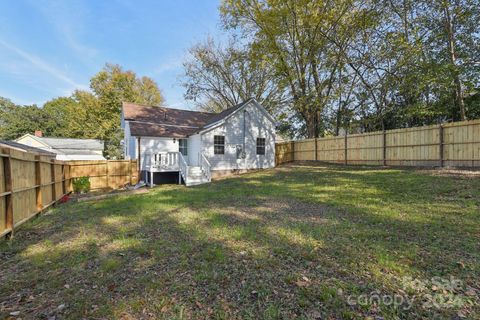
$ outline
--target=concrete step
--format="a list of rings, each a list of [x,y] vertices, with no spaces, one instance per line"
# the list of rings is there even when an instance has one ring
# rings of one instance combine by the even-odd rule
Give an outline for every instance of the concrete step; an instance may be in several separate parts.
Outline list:
[[[200,175],[198,176],[189,176],[187,177],[187,181],[205,181],[203,180],[207,181],[207,180],[204,175]]]
[[[198,176],[203,175],[203,172],[201,171],[189,171],[187,175],[190,176]]]
[[[209,181],[205,179],[187,179],[186,187],[191,186],[198,185],[202,184],[209,183]]]
[[[209,182],[206,178],[202,169],[200,166],[188,166],[187,171],[186,186],[201,185],[199,184],[209,183]]]

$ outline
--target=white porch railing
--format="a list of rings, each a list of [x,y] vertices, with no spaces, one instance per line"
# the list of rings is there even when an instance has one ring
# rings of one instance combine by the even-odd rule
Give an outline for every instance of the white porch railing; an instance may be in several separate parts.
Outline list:
[[[203,174],[209,183],[211,180],[211,165],[209,161],[208,161],[206,157],[202,152],[200,155],[200,166]]]
[[[187,183],[188,167],[188,165],[185,159],[181,153],[179,151],[178,153],[179,165],[180,173],[186,183]]]
[[[179,171],[179,152],[164,152],[160,153],[152,154],[150,158],[150,171],[156,172],[167,171]]]
[[[204,154],[199,153],[199,162],[197,166],[190,166],[184,156],[179,152],[161,152],[159,153],[151,154],[146,157],[147,162],[146,167],[150,175],[150,185],[153,186],[153,177],[155,172],[179,172],[179,184],[182,178],[187,186],[197,184],[208,182],[211,182],[211,166]]]

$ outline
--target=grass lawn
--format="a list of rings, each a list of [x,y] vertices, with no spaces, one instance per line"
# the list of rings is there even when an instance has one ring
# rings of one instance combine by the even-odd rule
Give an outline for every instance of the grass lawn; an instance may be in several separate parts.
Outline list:
[[[141,319],[155,318],[178,319],[199,318],[286,319],[411,318],[480,318],[480,176],[449,175],[426,171],[295,164],[188,188],[175,185],[159,187],[144,195],[125,196],[94,202],[75,203],[62,205],[22,226],[13,241],[0,243],[0,318],[14,316],[24,318],[104,318]]]

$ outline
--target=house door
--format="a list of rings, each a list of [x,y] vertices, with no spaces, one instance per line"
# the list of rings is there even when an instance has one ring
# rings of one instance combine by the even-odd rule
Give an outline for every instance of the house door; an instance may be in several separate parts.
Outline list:
[[[186,158],[188,155],[188,139],[179,139],[179,152]]]

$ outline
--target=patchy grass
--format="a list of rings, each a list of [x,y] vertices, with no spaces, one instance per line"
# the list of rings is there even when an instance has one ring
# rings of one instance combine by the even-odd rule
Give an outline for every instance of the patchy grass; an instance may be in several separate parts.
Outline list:
[[[323,319],[376,318],[431,318],[480,317],[480,178],[473,176],[439,175],[429,171],[302,165],[297,164],[246,175],[196,187],[162,186],[145,195],[126,196],[94,202],[63,205],[23,226],[13,241],[0,243],[0,319],[12,314],[22,318],[160,318],[171,319],[208,318],[279,319],[284,318]],[[390,304],[389,297],[396,298],[397,304]]]

